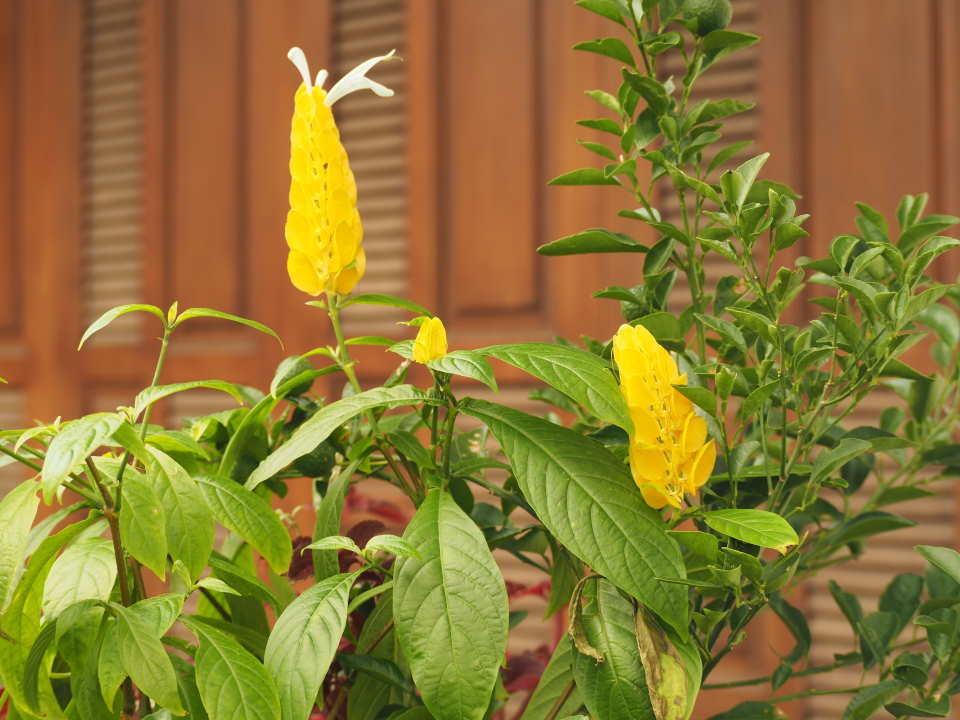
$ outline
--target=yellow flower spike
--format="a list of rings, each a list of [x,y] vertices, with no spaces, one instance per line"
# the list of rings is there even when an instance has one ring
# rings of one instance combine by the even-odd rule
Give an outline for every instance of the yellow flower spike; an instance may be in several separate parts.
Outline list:
[[[613,355],[620,374],[621,389],[628,407],[634,427],[630,440],[629,461],[633,477],[646,503],[656,509],[669,505],[679,509],[686,493],[694,494],[709,478],[716,460],[716,447],[714,441],[708,441],[706,421],[696,413],[691,402],[673,386],[686,384],[686,376],[680,373],[673,359],[645,327],[622,325],[613,339]]]
[[[300,73],[303,81],[295,94],[291,133],[289,210],[284,232],[289,251],[287,269],[292,283],[297,289],[314,296],[327,292],[349,293],[363,276],[366,262],[362,246],[363,230],[357,206],[357,187],[331,109],[335,101],[352,92],[367,89],[382,97],[393,95],[393,91],[365,76],[378,63],[393,56],[394,52],[365,61],[348,73],[327,92],[322,88],[328,73],[322,69],[312,83],[306,58],[302,50],[294,46],[287,55]]]
[[[413,358],[416,362],[425,364],[447,354],[447,341],[445,328],[441,320],[437,316],[428,319],[421,325],[413,345]]]

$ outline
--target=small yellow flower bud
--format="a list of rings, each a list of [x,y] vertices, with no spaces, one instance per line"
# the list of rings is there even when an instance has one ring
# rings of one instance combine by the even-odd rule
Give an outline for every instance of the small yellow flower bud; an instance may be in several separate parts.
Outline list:
[[[447,341],[445,328],[441,320],[437,316],[428,319],[421,325],[413,346],[413,359],[417,362],[425,364],[447,354]]]

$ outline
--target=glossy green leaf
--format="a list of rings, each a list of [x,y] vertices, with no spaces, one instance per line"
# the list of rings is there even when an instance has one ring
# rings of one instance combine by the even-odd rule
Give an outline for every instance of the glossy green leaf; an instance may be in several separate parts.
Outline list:
[[[838,543],[849,543],[876,534],[914,526],[917,525],[915,521],[888,513],[887,512],[866,512],[847,520],[835,529],[834,541]]]
[[[601,359],[589,352],[566,346],[541,343],[518,343],[514,344],[490,346],[477,351],[518,368],[534,376],[573,399],[602,421],[616,425],[628,431],[633,429],[626,403],[612,371]]]
[[[931,698],[919,703],[897,702],[891,703],[884,706],[885,710],[895,717],[899,718],[916,717],[950,717],[951,704],[949,695],[945,693],[935,700]]]
[[[341,574],[324,580],[309,588],[290,604],[278,619],[269,637],[264,656],[264,665],[273,677],[279,692],[282,720],[308,720],[317,694],[338,646],[346,622],[348,595],[356,575]]]
[[[634,607],[613,585],[602,579],[587,586],[584,596],[588,601],[587,607],[579,614],[584,640],[603,657],[600,661],[573,649],[573,673],[579,690],[591,715],[601,720],[656,720],[648,692],[644,668],[639,655],[634,626]]]
[[[78,345],[78,351],[90,337],[97,332],[110,324],[115,319],[125,314],[132,312],[146,312],[154,315],[159,318],[162,323],[166,321],[165,315],[161,309],[152,305],[140,304],[126,304],[109,309],[93,322],[85,331]]]
[[[179,463],[154,447],[149,450],[157,464],[154,474],[154,488],[164,512],[165,531],[168,552],[172,559],[182,561],[190,573],[192,581],[197,579],[207,565],[214,543],[214,519],[203,494],[196,482]]]
[[[249,327],[272,337],[278,341],[282,347],[283,343],[275,332],[264,324],[239,316],[208,308],[191,308],[184,311],[177,316],[174,327],[178,326],[183,322],[189,319],[201,317],[222,319]]]
[[[841,440],[837,446],[828,450],[821,451],[814,462],[811,473],[810,482],[815,483],[822,481],[847,462],[868,452],[872,449],[871,443],[861,439],[848,437]]]
[[[711,716],[708,720],[787,720],[787,716],[772,704],[758,701],[747,701],[739,704],[727,712]]]
[[[73,604],[86,600],[94,600],[105,601],[109,599],[117,574],[117,570],[112,541],[99,537],[85,539],[70,546],[55,561],[44,586],[42,606],[45,619],[52,620]]]
[[[322,538],[315,541],[308,545],[305,549],[325,551],[336,551],[345,550],[359,555],[361,550],[354,540],[348,537],[337,535]]]
[[[685,578],[685,571],[679,548],[669,536],[659,514],[646,505],[623,463],[596,441],[545,420],[493,403],[471,399],[461,402],[461,411],[483,421],[497,438],[511,462],[521,488],[543,524],[569,550],[624,591],[637,598],[685,638],[687,631],[687,591],[678,585],[662,583],[656,578]]]
[[[203,380],[153,386],[141,391],[136,397],[134,403],[135,414],[138,416],[149,406],[161,399],[177,393],[194,389],[206,389],[219,391],[228,394],[240,404],[244,404],[244,398],[238,386],[232,383],[219,380]]]
[[[272,590],[265,583],[236,564],[217,554],[213,554],[210,558],[209,563],[212,570],[216,576],[222,579],[241,594],[254,598],[260,602],[269,605],[272,609],[275,615],[279,615],[281,608],[281,604]]]
[[[352,296],[349,297],[340,304],[341,308],[356,304],[371,304],[404,309],[416,314],[432,317],[433,313],[421,305],[407,299],[387,294],[370,293]]]
[[[557,256],[598,253],[644,253],[648,251],[647,246],[640,244],[628,235],[614,232],[600,228],[594,228],[572,235],[563,237],[540,246],[536,249],[539,254],[549,256]]]
[[[44,500],[50,505],[57,490],[65,479],[90,455],[108,441],[124,420],[118,413],[95,413],[64,424],[59,432],[53,439],[48,447],[42,470],[42,484]]]
[[[920,545],[914,548],[932,565],[938,568],[949,576],[955,582],[960,583],[960,555],[957,551],[947,547],[943,547]]]
[[[596,40],[581,42],[573,46],[573,49],[589,52],[609,57],[629,66],[635,67],[635,62],[632,54],[630,50],[623,41],[616,38],[603,38]]]
[[[812,639],[810,629],[804,615],[795,607],[789,603],[779,595],[775,593],[770,596],[769,600],[770,606],[787,628],[795,640],[795,648],[781,660],[788,664],[793,664],[806,657],[810,650]]]
[[[791,546],[800,542],[796,532],[784,518],[772,512],[754,509],[727,509],[704,512],[703,521],[710,527],[720,533],[757,546],[771,548],[783,553]]]
[[[583,705],[581,694],[576,685],[573,673],[573,665],[574,649],[570,636],[564,635],[558,643],[524,711],[519,720],[548,720],[575,712]]]
[[[244,539],[265,558],[274,572],[283,573],[288,569],[292,554],[292,545],[288,532],[269,502],[242,486],[231,481],[197,475],[195,479],[211,511],[218,522]]]
[[[370,539],[365,546],[364,550],[370,552],[386,552],[394,555],[398,557],[419,557],[418,551],[408,542],[402,538],[391,534],[381,534]]]
[[[125,548],[133,557],[159,577],[164,580],[166,572],[167,543],[166,538],[166,519],[163,505],[155,489],[155,483],[146,476],[138,472],[127,472],[123,480],[122,504],[119,515],[120,533]]]
[[[39,503],[38,484],[35,480],[31,479],[21,483],[8,492],[0,502],[0,612],[7,608],[14,591],[15,584],[27,550],[31,529]]]
[[[887,585],[882,594],[879,603],[879,610],[892,613],[898,620],[894,636],[898,635],[907,626],[919,607],[924,586],[924,582],[921,576],[910,573],[904,573],[898,575]]]
[[[430,401],[424,392],[411,385],[401,385],[389,388],[376,388],[362,392],[327,405],[299,426],[289,439],[260,463],[247,480],[246,487],[252,489],[312,450],[345,422],[370,409],[380,407],[394,407],[402,405],[415,405]]]
[[[506,647],[508,624],[507,595],[502,575],[488,548],[484,536],[448,493],[436,489],[431,491],[408,525],[404,537],[420,553],[420,558],[401,557],[395,569],[394,604],[395,625],[399,641],[425,705],[437,720],[480,720],[485,716]]]
[[[441,357],[427,363],[428,367],[435,371],[471,378],[484,384],[494,391],[498,390],[496,381],[493,371],[488,362],[480,352],[465,350],[452,351]]]
[[[578,0],[575,4],[591,12],[623,25],[625,25],[621,12],[622,5],[614,0]]]
[[[556,177],[548,182],[549,185],[560,186],[608,185],[619,185],[618,181],[612,177],[607,177],[601,169],[595,168],[584,168],[566,173]]]
[[[196,683],[205,708],[211,720],[281,720],[280,698],[273,678],[263,665],[231,636],[208,625],[184,617],[183,623],[198,636],[200,642],[196,657]]]
[[[851,699],[842,716],[842,720],[868,720],[874,717],[874,713],[898,695],[904,689],[904,685],[898,681],[888,680],[875,685],[867,687],[861,690]]]
[[[117,623],[117,640],[124,669],[138,687],[162,706],[177,714],[182,714],[183,710],[181,705],[177,688],[177,682],[171,661],[158,637],[156,630],[140,614],[119,605],[112,604]]]
[[[355,462],[332,477],[328,483],[327,489],[317,509],[313,537],[320,538],[339,534],[346,494],[349,489],[352,475],[357,466]],[[324,550],[320,549],[313,551],[314,576],[317,581],[323,580],[340,572],[337,552],[332,550]]]

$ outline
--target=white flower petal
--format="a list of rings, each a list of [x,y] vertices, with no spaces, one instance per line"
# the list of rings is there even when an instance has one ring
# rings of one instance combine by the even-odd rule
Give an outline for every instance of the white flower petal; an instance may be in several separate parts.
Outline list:
[[[392,50],[387,55],[371,58],[358,65],[338,81],[327,94],[325,101],[328,106],[332,105],[338,100],[346,95],[356,91],[367,89],[382,97],[388,97],[394,94],[392,90],[366,77],[366,73],[370,71],[375,65],[394,56],[396,51]]]
[[[293,63],[299,72],[308,91],[312,90],[311,80],[308,63],[304,53],[302,49],[298,47],[292,47],[287,54],[288,59]]]
[[[317,73],[314,85],[315,87],[319,87],[322,89],[325,82],[328,76],[328,72],[326,69],[322,69]]]

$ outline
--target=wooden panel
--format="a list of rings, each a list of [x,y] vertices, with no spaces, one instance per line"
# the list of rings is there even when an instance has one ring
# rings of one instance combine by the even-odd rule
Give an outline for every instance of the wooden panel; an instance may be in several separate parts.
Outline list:
[[[441,101],[442,173],[443,242],[441,266],[443,273],[444,310],[455,317],[480,315],[487,323],[506,314],[536,309],[540,293],[539,262],[534,252],[538,238],[540,186],[542,182],[538,158],[537,51],[541,26],[538,1],[493,0],[482,3],[441,3],[440,28]]]
[[[935,184],[935,176],[934,97],[933,77],[932,4],[927,0],[905,3],[898,0],[850,0],[840,3],[824,0],[809,2],[809,102],[806,112],[809,136],[808,157],[809,166],[808,191],[813,228],[821,249],[837,234],[854,231],[855,201],[865,201],[890,216],[902,194],[928,191]],[[898,48],[897,52],[885,52],[884,48]]]
[[[169,200],[168,251],[168,301],[177,300],[184,306],[206,306],[241,314],[245,311],[242,279],[246,275],[244,227],[239,210],[244,204],[243,130],[246,117],[241,99],[241,85],[249,68],[242,43],[242,5],[231,0],[210,0],[201,3],[179,0],[170,2],[168,46],[169,81],[167,98],[171,105],[166,113],[171,168],[166,180]]]
[[[30,418],[74,417],[80,408],[80,389],[76,367],[76,343],[80,334],[82,303],[80,295],[81,97],[82,4],[70,0],[34,0],[18,3],[20,29],[17,64],[20,95],[18,108],[19,146],[30,150],[21,157],[20,202],[17,214],[17,235],[29,250],[29,256],[21,256],[22,269],[29,282],[24,284],[25,340],[29,354],[25,414]]]
[[[18,4],[14,2],[0,3],[0,109],[0,163],[7,170],[0,175],[0,332],[11,332],[16,329],[19,309],[16,236],[17,172],[18,167],[17,114],[10,109],[17,107],[17,91],[16,62],[18,47],[16,27]]]

